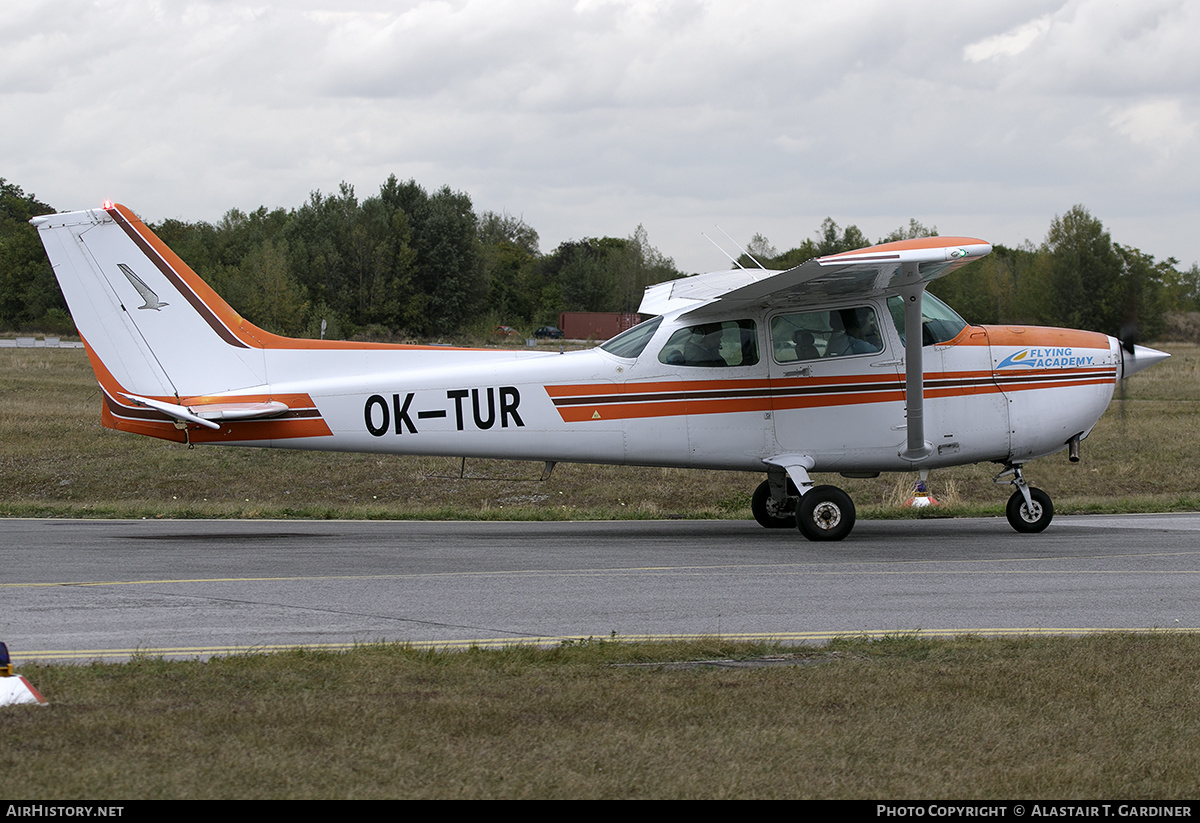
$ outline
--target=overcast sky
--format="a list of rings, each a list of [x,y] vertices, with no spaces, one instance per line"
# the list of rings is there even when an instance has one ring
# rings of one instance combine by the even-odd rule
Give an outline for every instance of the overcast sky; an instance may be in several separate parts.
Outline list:
[[[356,0],[152,2],[145,0],[35,0],[0,5],[0,175],[60,210],[94,207],[107,197],[125,203],[146,219],[218,220],[228,208],[297,207],[313,189],[333,193],[344,179],[365,199],[392,173],[433,190],[443,185],[469,193],[477,210],[509,211],[539,231],[543,252],[581,236],[628,236],[643,223],[653,244],[688,272],[726,268],[727,262],[700,232],[729,245],[715,224],[743,243],[760,231],[782,252],[812,235],[826,215],[875,239],[915,218],[940,230],[1009,245],[1042,241],[1053,217],[1080,202],[1105,223],[1115,240],[1187,266],[1200,259],[1200,134],[1200,3],[1171,0],[976,0],[965,2],[682,0],[450,0],[443,2]]]

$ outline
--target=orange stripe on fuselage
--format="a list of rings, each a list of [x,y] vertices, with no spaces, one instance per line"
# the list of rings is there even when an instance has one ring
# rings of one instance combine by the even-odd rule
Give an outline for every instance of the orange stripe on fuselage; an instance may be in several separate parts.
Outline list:
[[[332,432],[324,420],[320,418],[310,419],[301,418],[293,419],[280,419],[237,421],[238,422],[219,421],[222,425],[221,430],[213,430],[202,427],[190,428],[190,438],[192,443],[230,443],[260,441],[273,441],[312,437],[331,436]]]
[[[552,400],[562,400],[579,397],[610,397],[616,399],[624,395],[638,395],[660,393],[683,392],[689,393],[719,391],[737,392],[760,391],[797,386],[827,386],[861,384],[887,384],[899,382],[894,375],[846,375],[840,376],[803,378],[726,380],[675,380],[644,382],[552,385],[543,387]]]
[[[560,385],[544,387],[564,422],[644,418],[861,405],[905,400],[904,381],[897,375],[856,375],[839,377],[791,378],[783,380],[676,380],[641,383]],[[943,398],[1115,383],[1116,370],[1112,367],[1014,372],[973,371],[926,373],[924,397]]]

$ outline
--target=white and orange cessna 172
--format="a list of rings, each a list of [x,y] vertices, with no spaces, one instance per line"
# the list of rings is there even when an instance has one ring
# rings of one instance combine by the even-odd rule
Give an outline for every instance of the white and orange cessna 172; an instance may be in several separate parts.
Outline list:
[[[810,472],[838,472],[853,478],[989,461],[1004,465],[998,477],[1014,484],[1007,519],[1021,533],[1045,529],[1054,512],[1048,495],[1028,485],[1021,470],[1032,459],[1070,448],[1072,458],[1112,399],[1115,382],[1168,356],[1100,333],[1052,328],[969,325],[924,289],[929,282],[991,252],[991,245],[973,238],[936,237],[896,242],[816,259],[785,271],[738,269],[694,276],[648,287],[639,311],[656,316],[591,350],[565,353],[487,350],[290,339],[266,332],[245,321],[124,206],[106,204],[104,208],[33,218],[104,393],[102,422],[110,428],[190,443],[535,460],[686,467],[767,472],[753,496],[753,513],[763,527],[791,526],[813,540],[842,540],[855,524],[854,502],[835,485],[814,485]]]

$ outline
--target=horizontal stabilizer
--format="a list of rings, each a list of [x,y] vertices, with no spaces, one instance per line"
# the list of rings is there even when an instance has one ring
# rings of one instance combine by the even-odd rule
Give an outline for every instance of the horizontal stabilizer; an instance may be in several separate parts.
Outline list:
[[[221,426],[192,413],[188,408],[182,406],[144,397],[123,393],[124,397],[136,404],[160,411],[180,421],[195,423],[217,431]]]
[[[194,404],[188,407],[193,413],[202,418],[210,420],[223,420],[232,421],[258,419],[266,419],[282,415],[290,409],[287,405],[278,401],[268,401],[264,402],[229,402],[198,405]]]
[[[216,430],[220,428],[213,420],[236,421],[267,419],[280,416],[290,409],[287,405],[278,401],[250,402],[223,402],[185,406],[125,393],[121,394],[136,404],[158,410],[178,420],[195,423]]]

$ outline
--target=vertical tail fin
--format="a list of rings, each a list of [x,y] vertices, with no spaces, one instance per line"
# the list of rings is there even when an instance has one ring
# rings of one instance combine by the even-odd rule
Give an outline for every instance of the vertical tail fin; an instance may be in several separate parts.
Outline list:
[[[101,366],[115,386],[105,386],[106,390],[163,399],[257,387],[268,383],[260,331],[243,320],[128,209],[118,204],[104,208],[33,218],[74,320],[91,353],[98,377],[104,382]]]

